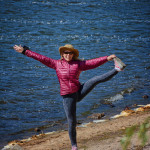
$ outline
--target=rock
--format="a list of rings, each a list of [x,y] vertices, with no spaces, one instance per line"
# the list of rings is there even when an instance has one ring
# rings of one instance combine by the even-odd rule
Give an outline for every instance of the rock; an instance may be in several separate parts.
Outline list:
[[[123,109],[126,110],[130,110],[130,107],[127,106]]]
[[[88,118],[95,119],[100,119],[106,115],[103,113],[94,113],[96,114],[92,114],[91,116],[88,116]]]
[[[143,95],[144,100],[145,99],[150,97],[147,95]]]
[[[113,102],[106,101],[102,101],[104,102],[100,102],[105,105],[110,105],[110,107],[114,107],[116,106],[111,103]]]
[[[31,139],[35,139],[34,140],[38,138],[38,136],[37,135],[33,135],[31,138]]]
[[[44,133],[40,128],[36,128],[33,130],[37,133],[39,133],[44,134]]]
[[[123,110],[120,114],[120,116],[128,116],[134,113],[135,113],[135,111],[130,109],[125,109],[127,110]]]
[[[41,132],[41,129],[39,128],[35,128],[35,132]]]
[[[113,103],[108,101],[104,101],[100,103],[107,105],[111,105]]]
[[[76,122],[77,125],[81,125],[83,123],[79,121]]]
[[[133,104],[132,107],[137,107],[138,105],[137,104]]]
[[[24,144],[24,140],[14,140],[12,141],[11,141],[8,143],[9,147],[11,145],[20,145]]]
[[[112,104],[109,106],[112,107],[112,108],[116,106]]]
[[[148,110],[149,112],[150,108],[150,104],[148,104],[142,107],[137,108],[136,111],[137,112],[147,111]]]
[[[5,146],[2,150],[23,150],[23,148],[17,144],[13,144],[15,145],[9,145]]]

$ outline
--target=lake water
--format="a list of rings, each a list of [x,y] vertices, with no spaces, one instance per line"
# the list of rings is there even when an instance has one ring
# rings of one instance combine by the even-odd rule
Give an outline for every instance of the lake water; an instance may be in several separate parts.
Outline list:
[[[59,93],[59,83],[55,71],[43,65],[37,61],[15,52],[12,47],[16,44],[29,46],[31,50],[55,59],[60,59],[58,51],[59,47],[69,43],[73,44],[75,48],[79,49],[80,53],[80,58],[89,59],[112,54],[116,54],[120,58],[127,64],[125,71],[121,72],[110,81],[97,85],[94,90],[79,103],[77,105],[77,117],[80,122],[87,122],[87,117],[93,113],[100,113],[104,112],[106,117],[109,117],[120,112],[127,106],[131,107],[134,104],[146,104],[150,103],[150,98],[144,99],[142,96],[146,94],[150,96],[149,92],[150,88],[150,1],[148,0],[70,0],[41,0],[0,0],[0,41],[1,45],[0,54],[0,73],[1,77],[0,100],[0,135],[1,147],[10,140],[26,138],[34,134],[34,130],[37,126],[45,132],[66,128],[67,125],[62,103],[62,99]],[[96,75],[105,73],[114,67],[113,62],[109,62],[93,70],[82,72],[80,79],[81,83]],[[103,104],[110,101],[115,107]]]

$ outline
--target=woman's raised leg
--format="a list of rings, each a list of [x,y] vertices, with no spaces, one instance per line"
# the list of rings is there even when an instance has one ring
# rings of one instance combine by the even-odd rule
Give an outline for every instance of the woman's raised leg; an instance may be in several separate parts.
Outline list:
[[[81,86],[81,87],[78,94],[79,95],[78,100],[78,102],[82,100],[96,85],[100,83],[105,82],[109,80],[119,72],[115,69],[112,70],[102,75],[96,76],[90,79],[82,85]]]

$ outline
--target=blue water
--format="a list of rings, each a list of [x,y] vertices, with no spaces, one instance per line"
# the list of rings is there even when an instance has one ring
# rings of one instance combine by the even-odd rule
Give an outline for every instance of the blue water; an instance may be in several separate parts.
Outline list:
[[[69,43],[73,44],[75,48],[79,49],[80,53],[80,58],[88,59],[112,54],[116,54],[120,58],[127,64],[127,68],[110,81],[98,85],[82,102],[78,103],[77,114],[78,120],[83,121],[87,121],[87,116],[93,113],[99,113],[104,112],[107,117],[118,113],[126,107],[135,104],[146,104],[150,103],[150,98],[146,99],[141,98],[145,94],[150,96],[149,92],[150,86],[150,1],[148,0],[85,0],[57,0],[27,0],[0,0],[0,41],[1,45],[0,54],[0,73],[1,77],[0,100],[0,135],[1,147],[10,140],[26,138],[34,134],[34,128],[39,127],[45,132],[66,128],[66,120],[62,104],[62,99],[59,93],[59,84],[54,70],[51,69],[34,60],[23,55],[15,52],[12,47],[16,44],[27,45],[30,49],[39,53],[55,59],[60,59],[58,51],[59,47]],[[105,73],[113,68],[113,62],[109,62],[93,70],[86,71],[81,74],[80,79],[81,83],[96,75]],[[107,101],[110,102],[116,107],[111,107],[102,103]]]

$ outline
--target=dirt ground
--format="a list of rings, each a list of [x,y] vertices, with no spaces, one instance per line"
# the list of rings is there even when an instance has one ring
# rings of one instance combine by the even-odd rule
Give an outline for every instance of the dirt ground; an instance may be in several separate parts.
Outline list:
[[[138,126],[143,123],[149,116],[150,118],[150,110],[146,110],[148,111],[133,113],[128,116],[121,117],[113,119],[108,120],[104,122],[98,123],[93,123],[93,122],[86,125],[86,127],[77,127],[77,133],[78,149],[81,150],[122,150],[122,147],[120,141],[125,134],[126,127],[127,128],[136,125]],[[39,137],[34,136],[33,135],[32,140],[26,141],[28,140],[17,141],[17,143],[19,147],[17,148],[15,149],[22,150],[70,150],[71,148],[70,139],[69,141],[68,131],[58,131],[60,132],[55,132],[42,135],[38,136]],[[139,146],[141,142],[138,137],[137,133],[136,132],[132,138],[129,150],[150,150],[150,127],[147,133],[148,137],[148,142],[147,142],[145,147],[143,147],[143,148]]]

